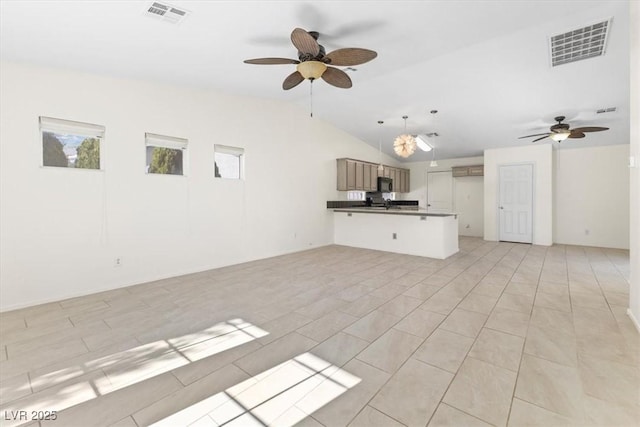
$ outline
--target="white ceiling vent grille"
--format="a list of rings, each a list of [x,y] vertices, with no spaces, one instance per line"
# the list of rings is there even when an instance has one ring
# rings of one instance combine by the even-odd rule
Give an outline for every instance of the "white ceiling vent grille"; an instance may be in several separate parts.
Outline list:
[[[168,4],[163,2],[153,2],[147,9],[145,15],[154,19],[174,24],[178,24],[187,16],[189,12],[183,9],[179,9]]]
[[[609,19],[604,21],[578,29],[554,36],[550,37],[550,43],[552,66],[556,66],[585,59],[603,55],[604,53],[609,29],[612,21]]]
[[[607,108],[603,108],[596,110],[596,114],[601,114],[605,113],[616,112],[617,108],[618,107],[609,107]]]

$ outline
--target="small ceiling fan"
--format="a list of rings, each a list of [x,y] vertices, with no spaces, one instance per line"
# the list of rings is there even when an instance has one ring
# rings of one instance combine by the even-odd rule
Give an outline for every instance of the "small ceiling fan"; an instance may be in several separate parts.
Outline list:
[[[313,80],[321,78],[326,82],[339,88],[352,88],[352,81],[346,72],[332,66],[351,66],[363,64],[377,57],[377,53],[371,50],[359,48],[346,48],[338,49],[326,54],[324,47],[317,42],[320,33],[313,31],[308,32],[300,28],[295,28],[291,34],[291,41],[298,50],[298,60],[285,58],[266,58],[248,59],[243,62],[250,64],[264,65],[297,64],[297,70],[284,79],[283,90],[288,90],[296,86],[306,79]]]
[[[548,137],[558,142],[563,141],[568,138],[584,138],[588,132],[595,132],[608,130],[610,128],[604,127],[582,127],[571,129],[568,123],[561,123],[565,120],[565,116],[558,116],[553,119],[558,122],[550,127],[550,132],[546,133],[536,134],[519,137],[518,139],[533,137],[540,137],[532,141],[534,143]]]

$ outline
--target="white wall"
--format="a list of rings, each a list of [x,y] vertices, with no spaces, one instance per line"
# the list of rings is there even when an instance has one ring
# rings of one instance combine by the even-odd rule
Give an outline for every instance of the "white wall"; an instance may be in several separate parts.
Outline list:
[[[379,151],[316,118],[310,120],[307,110],[288,104],[205,91],[42,68],[12,63],[0,64],[0,157],[1,173],[0,310],[5,310],[286,253],[333,243],[332,212],[326,210],[326,200],[336,200],[336,157],[350,157],[378,162]],[[37,121],[40,115],[106,125],[106,136],[103,142],[104,172],[40,167],[42,153]],[[144,132],[189,138],[187,177],[145,175]],[[246,181],[213,179],[213,144],[245,147]],[[114,258],[121,257],[123,266],[114,267]],[[384,161],[393,164],[393,159],[385,156]]]
[[[484,181],[483,177],[474,176],[472,177],[453,177],[454,193],[454,211],[459,213],[458,219],[459,235],[463,236],[480,237],[484,237]]]
[[[540,144],[529,146],[484,150],[484,240],[497,241],[499,237],[498,228],[498,172],[501,165],[524,163],[533,163],[534,170],[533,244],[544,245],[548,246],[552,244],[553,216],[553,171],[552,148],[550,144]]]
[[[629,313],[640,333],[640,165],[630,169],[630,301]],[[631,39],[631,67],[630,74],[631,78],[630,91],[631,98],[630,107],[631,128],[630,133],[630,150],[637,163],[640,162],[640,73],[640,2],[630,1]]]
[[[629,249],[629,171],[628,167],[629,144],[620,145],[586,148],[558,149],[554,150],[555,162],[554,243]]]

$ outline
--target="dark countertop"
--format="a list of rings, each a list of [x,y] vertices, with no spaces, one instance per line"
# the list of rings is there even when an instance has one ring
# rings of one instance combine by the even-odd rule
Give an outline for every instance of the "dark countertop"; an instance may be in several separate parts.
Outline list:
[[[368,207],[366,201],[362,200],[342,200],[340,201],[327,201],[327,209],[334,209],[357,208],[363,208]],[[389,202],[392,207],[409,207],[418,208],[419,203],[418,200],[390,200]]]
[[[357,213],[380,214],[404,215],[423,216],[443,217],[454,216],[457,218],[458,213],[430,213],[423,209],[420,209],[416,207],[408,207],[393,207],[389,209],[382,207],[366,207],[333,209],[334,212]]]

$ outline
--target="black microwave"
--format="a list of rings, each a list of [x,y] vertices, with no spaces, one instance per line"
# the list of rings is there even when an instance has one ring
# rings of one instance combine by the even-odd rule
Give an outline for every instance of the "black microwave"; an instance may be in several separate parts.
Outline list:
[[[392,181],[394,181],[390,178],[384,177],[378,177],[377,180],[377,191],[379,192],[388,193],[393,192],[393,186]]]

